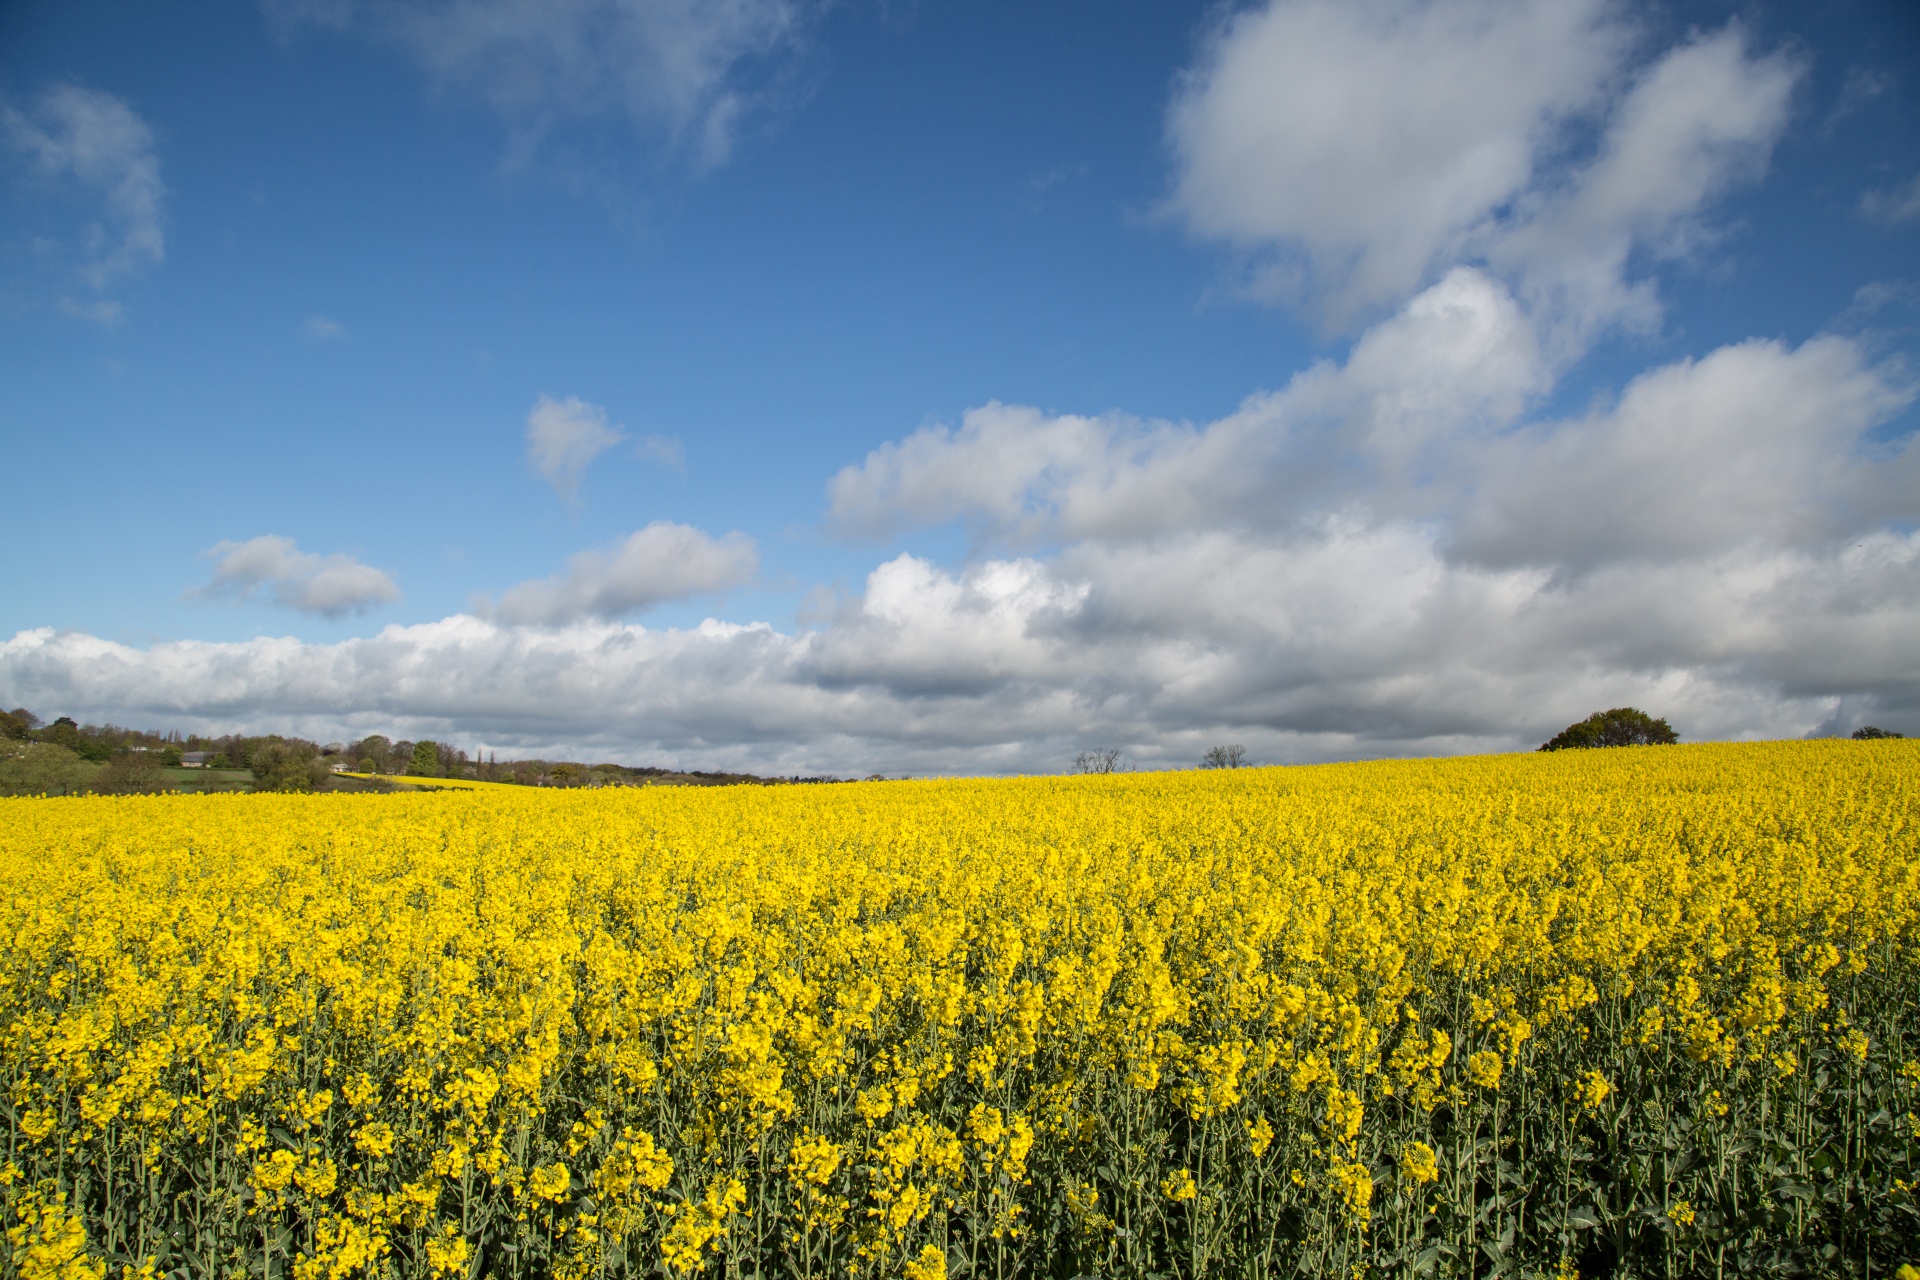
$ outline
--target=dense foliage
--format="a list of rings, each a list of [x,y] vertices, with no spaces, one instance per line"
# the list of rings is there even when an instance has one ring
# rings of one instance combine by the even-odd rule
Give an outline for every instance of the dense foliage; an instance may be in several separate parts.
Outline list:
[[[464,791],[382,796],[137,797],[0,801],[0,1065],[5,1153],[0,1169],[14,1267],[30,1280],[167,1272],[195,1276],[864,1276],[1885,1275],[1920,1255],[1914,1192],[1920,1116],[1920,744],[1824,741],[1171,774],[783,788]]]
[[[1599,712],[1563,730],[1538,749],[1544,752],[1575,748],[1593,748],[1676,744],[1679,737],[1664,718],[1655,718],[1635,708],[1625,707]]]

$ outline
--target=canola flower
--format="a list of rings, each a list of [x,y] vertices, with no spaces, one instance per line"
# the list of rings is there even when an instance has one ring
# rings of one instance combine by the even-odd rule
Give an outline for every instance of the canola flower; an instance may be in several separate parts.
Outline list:
[[[0,800],[0,1177],[7,1271],[32,1280],[156,1277],[907,1277],[1893,1274],[1920,1263],[1920,743],[1892,741],[1717,745],[1207,773],[763,788]]]

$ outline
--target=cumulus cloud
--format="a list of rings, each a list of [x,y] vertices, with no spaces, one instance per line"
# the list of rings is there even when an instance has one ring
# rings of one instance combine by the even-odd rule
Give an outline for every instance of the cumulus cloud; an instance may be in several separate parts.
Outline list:
[[[1558,299],[1577,335],[1619,318],[1646,320],[1652,298],[1625,278],[1628,249],[1637,243],[1673,252],[1685,247],[1708,203],[1735,181],[1756,174],[1782,129],[1800,66],[1784,56],[1755,57],[1738,24],[1696,37],[1636,70],[1628,29],[1605,0],[1358,0],[1273,0],[1225,20],[1176,94],[1167,125],[1178,162],[1172,207],[1197,234],[1234,243],[1250,257],[1254,293],[1316,301],[1335,328],[1406,299],[1461,260],[1490,263],[1532,294]],[[1598,149],[1583,159],[1575,143],[1582,130],[1599,132]]]
[[[1649,371],[1630,382],[1616,403],[1573,420],[1529,419],[1527,409],[1551,383],[1526,314],[1496,280],[1460,267],[1362,338],[1343,365],[1322,363],[1208,426],[1048,416],[1032,409],[991,404],[965,415],[959,430],[929,427],[842,470],[829,485],[830,520],[853,531],[960,520],[1007,544],[1160,537],[1200,529],[1295,529],[1344,514],[1438,524],[1455,558],[1576,572],[1613,562],[1712,555],[1742,546],[1805,547],[1920,516],[1920,453],[1910,441],[1875,443],[1875,432],[1914,401],[1914,385],[1893,365],[1872,365],[1854,340],[1827,335],[1798,346],[1754,339]]]
[[[1344,365],[1322,362],[1300,373],[1279,391],[1251,396],[1235,414],[1203,427],[1111,417],[1048,416],[1030,408],[990,405],[966,414],[958,430],[931,426],[842,470],[829,485],[829,523],[846,531],[890,530],[960,519],[983,535],[1018,544],[1065,539],[1150,537],[1211,524],[1274,526],[1319,519],[1363,496],[1374,507],[1397,514],[1422,508],[1436,480],[1458,465],[1461,448],[1513,425],[1531,401],[1551,385],[1532,326],[1511,295],[1496,281],[1471,268],[1457,268],[1357,343]]]
[[[626,438],[623,431],[609,424],[605,410],[573,396],[559,401],[542,394],[527,416],[525,434],[529,460],[565,501],[574,501],[584,469],[598,456]]]
[[[717,539],[694,527],[659,520],[636,532],[612,550],[587,551],[571,557],[565,574],[520,584],[503,593],[494,613],[505,622],[544,625],[571,623],[584,618],[613,619],[640,612],[660,603],[713,593],[749,581],[757,570],[757,550],[753,540],[735,531]]]
[[[297,611],[331,619],[362,611],[399,598],[399,589],[390,574],[342,554],[320,555],[301,552],[292,538],[265,534],[242,542],[221,541],[206,553],[216,561],[212,579],[195,593],[203,597],[262,598]]]
[[[364,35],[402,49],[443,88],[478,94],[490,103],[525,145],[557,122],[615,116],[685,147],[700,166],[718,165],[727,159],[744,122],[764,105],[781,59],[792,52],[803,32],[810,6],[798,0],[326,0],[262,0],[270,20],[283,30],[311,25]]]
[[[95,290],[164,260],[163,208],[165,191],[151,129],[126,101],[111,94],[70,83],[48,88],[25,112],[0,102],[0,138],[44,178],[74,183],[100,201],[100,215],[81,228],[72,249],[77,256],[76,271]],[[73,309],[93,319],[118,320],[118,304],[71,304]],[[101,307],[112,308],[110,316],[99,313]]]
[[[829,483],[830,523],[854,533],[960,520],[987,544],[1054,548],[1047,556],[996,562],[1031,602],[984,652],[1018,672],[952,657],[924,663],[927,681],[1019,688],[1038,705],[1063,696],[1094,724],[1115,715],[1144,754],[1209,725],[1245,731],[1237,741],[1291,733],[1296,753],[1360,739],[1378,751],[1418,741],[1518,745],[1513,727],[1578,718],[1580,706],[1643,701],[1674,711],[1693,737],[1850,727],[1849,715],[1920,715],[1920,662],[1894,639],[1920,608],[1920,444],[1884,429],[1915,400],[1912,379],[1844,337],[1736,343],[1644,372],[1611,401],[1573,418],[1539,416],[1535,407],[1555,380],[1528,312],[1496,278],[1458,267],[1360,340],[1344,363],[1323,362],[1207,425],[1063,416],[995,403],[878,449]],[[914,650],[871,616],[915,577],[900,570],[870,581],[864,609],[818,638],[814,671],[883,673]],[[973,579],[965,575],[911,593],[959,635],[982,635],[981,623],[942,604]]]

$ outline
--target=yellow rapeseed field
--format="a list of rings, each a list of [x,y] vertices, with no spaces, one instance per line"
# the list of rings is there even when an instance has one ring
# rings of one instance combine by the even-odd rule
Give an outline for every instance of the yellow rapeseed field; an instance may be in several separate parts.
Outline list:
[[[6,1261],[24,1277],[769,1277],[1887,1275],[1920,1260],[1920,743],[1847,741],[1674,747],[1244,771],[798,787],[0,800],[0,1072],[4,1072]]]

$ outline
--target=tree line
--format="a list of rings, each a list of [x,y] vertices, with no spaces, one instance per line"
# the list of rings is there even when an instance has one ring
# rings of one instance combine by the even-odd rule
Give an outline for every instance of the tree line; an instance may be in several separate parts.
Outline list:
[[[833,776],[767,777],[746,773],[541,759],[499,761],[435,740],[411,741],[374,733],[351,743],[319,743],[289,735],[208,734],[136,730],[111,724],[81,724],[64,715],[49,723],[23,707],[0,713],[0,795],[52,795],[235,790],[296,792],[393,790],[395,778],[458,779],[547,787],[666,785],[767,785],[836,782]]]

